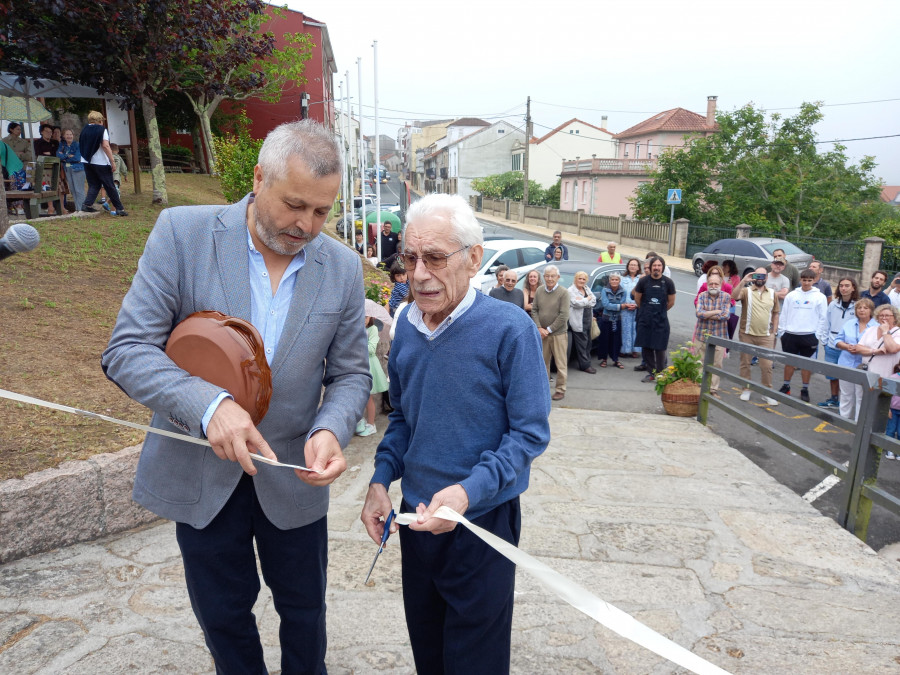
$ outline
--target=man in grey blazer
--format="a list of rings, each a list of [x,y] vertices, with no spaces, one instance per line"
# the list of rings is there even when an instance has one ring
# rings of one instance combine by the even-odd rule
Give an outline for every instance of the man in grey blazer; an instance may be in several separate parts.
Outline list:
[[[328,487],[347,467],[341,450],[349,441],[370,393],[361,261],[353,251],[321,233],[342,178],[341,151],[327,129],[307,120],[279,126],[267,136],[254,169],[254,192],[231,206],[176,207],[162,211],[150,236],[102,361],[105,374],[131,397],[154,410],[151,426],[208,438],[213,449],[153,434],[146,437],[135,478],[133,499],[160,516],[174,520],[192,606],[219,672],[266,672],[259,636],[251,610],[260,589],[253,546],[255,541],[262,571],[281,619],[282,673],[324,673]],[[257,427],[226,391],[178,368],[163,352],[172,329],[187,316],[200,310],[215,310],[250,321],[261,333],[272,373],[273,393],[267,414]],[[308,473],[252,462],[250,451],[321,471]]]

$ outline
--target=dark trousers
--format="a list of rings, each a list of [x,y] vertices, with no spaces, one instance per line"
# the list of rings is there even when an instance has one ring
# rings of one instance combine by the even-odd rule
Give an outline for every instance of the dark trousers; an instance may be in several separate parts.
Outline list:
[[[643,359],[651,373],[659,372],[665,369],[667,362],[667,350],[652,350],[645,347],[642,349]]]
[[[119,197],[119,193],[113,180],[113,175],[112,168],[108,166],[88,164],[84,164],[88,188],[83,204],[83,206],[92,206],[98,195],[101,187],[104,189],[109,199],[114,204],[116,211],[125,209]]]
[[[509,672],[515,577],[515,565],[488,546],[461,525],[450,532],[438,535],[401,528],[402,579],[405,613],[416,669],[419,675],[499,675]],[[521,524],[519,498],[517,497],[471,521],[507,541],[518,544]],[[403,512],[415,511],[404,502]]]
[[[621,331],[621,319],[614,322],[606,318],[601,318],[599,326],[601,332],[599,340],[598,355],[601,360],[605,360],[609,357],[614,363],[619,361],[622,334]]]
[[[281,531],[267,519],[256,497],[252,478],[244,473],[237,488],[222,510],[206,528],[197,529],[183,523],[176,523],[176,536],[183,558],[188,594],[219,675],[267,673],[261,643],[252,609],[260,589],[253,543],[255,539],[264,580],[272,592],[275,608],[281,618],[279,634],[282,652],[282,673],[289,675],[304,673],[315,675],[326,673],[324,659],[326,650],[325,595],[327,556],[327,517],[303,527]]]
[[[573,342],[573,348],[577,357],[579,369],[583,371],[591,366],[590,347],[590,324],[588,324],[587,330],[579,332],[571,331]]]

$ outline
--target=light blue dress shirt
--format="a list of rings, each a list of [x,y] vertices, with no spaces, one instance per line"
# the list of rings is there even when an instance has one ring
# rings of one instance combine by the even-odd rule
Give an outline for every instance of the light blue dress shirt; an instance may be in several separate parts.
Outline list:
[[[251,322],[259,332],[263,341],[267,363],[271,363],[281,337],[294,292],[298,273],[305,263],[305,248],[293,257],[282,277],[273,296],[269,274],[262,253],[257,250],[248,229],[247,233],[249,264],[249,278],[251,294]],[[201,421],[204,434],[210,420],[221,401],[227,398],[234,398],[224,389],[211,403]]]

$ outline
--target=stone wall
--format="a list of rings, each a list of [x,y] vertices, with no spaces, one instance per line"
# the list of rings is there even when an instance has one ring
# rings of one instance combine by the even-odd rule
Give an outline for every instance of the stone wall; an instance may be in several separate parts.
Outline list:
[[[156,520],[157,516],[131,501],[132,486],[141,446],[137,445],[112,453],[100,454],[86,460],[67,462],[56,468],[33,473],[22,479],[12,479],[0,482],[0,563],[126,530]]]

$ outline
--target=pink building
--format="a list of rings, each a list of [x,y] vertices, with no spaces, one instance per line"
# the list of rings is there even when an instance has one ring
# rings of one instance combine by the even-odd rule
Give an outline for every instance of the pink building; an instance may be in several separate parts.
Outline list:
[[[648,181],[647,171],[654,167],[659,153],[669,147],[682,147],[685,143],[685,136],[707,136],[719,130],[715,120],[717,96],[708,96],[706,116],[681,108],[664,111],[614,136],[617,143],[616,158],[589,158],[564,161],[562,165],[560,208],[566,210],[582,210],[586,213],[613,216],[624,214],[630,218],[633,214],[629,199],[640,184]]]

